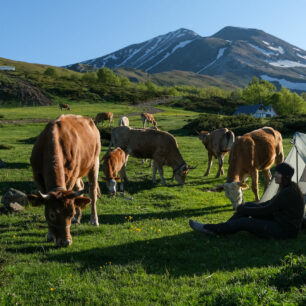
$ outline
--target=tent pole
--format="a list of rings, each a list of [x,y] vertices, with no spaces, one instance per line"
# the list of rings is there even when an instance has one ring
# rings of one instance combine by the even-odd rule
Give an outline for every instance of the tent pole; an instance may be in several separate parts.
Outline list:
[[[298,185],[298,153],[299,155],[298,151],[295,140],[294,139],[294,144],[296,151],[296,182]]]

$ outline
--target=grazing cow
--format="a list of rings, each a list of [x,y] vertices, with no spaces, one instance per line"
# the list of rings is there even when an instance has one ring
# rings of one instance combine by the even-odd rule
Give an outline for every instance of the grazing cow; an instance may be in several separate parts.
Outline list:
[[[103,173],[104,171],[107,186],[111,194],[116,194],[116,189],[117,181],[119,180],[118,173],[120,174],[120,191],[123,192],[123,178],[125,182],[127,182],[126,169],[126,155],[124,151],[120,148],[119,147],[111,151],[108,152],[103,156],[102,161],[103,161],[102,168]]]
[[[95,123],[97,126],[99,122],[102,122],[102,128],[104,124],[104,121],[109,121],[109,125],[110,127],[113,122],[113,113],[111,112],[102,112],[97,114],[95,119]]]
[[[234,133],[226,128],[223,128],[212,131],[211,133],[204,131],[198,132],[199,138],[202,142],[206,148],[208,152],[208,167],[206,173],[203,175],[205,176],[209,175],[212,164],[212,157],[214,156],[219,162],[219,168],[216,177],[217,178],[224,174],[223,163],[224,157],[226,153],[230,152],[232,146],[235,140],[235,136]]]
[[[119,119],[118,124],[118,126],[129,126],[129,121],[128,117],[124,116],[123,116]]]
[[[96,206],[97,194],[99,190],[98,181],[100,142],[100,134],[93,121],[89,118],[81,116],[69,115],[63,115],[48,124],[38,137],[34,146],[30,160],[33,170],[34,178],[40,194],[39,196],[31,194],[27,197],[34,206],[45,205],[45,215],[49,231],[48,240],[53,240],[57,246],[67,246],[71,244],[72,240],[70,232],[70,227],[73,216],[76,214],[76,219],[79,223],[81,216],[81,208],[85,208],[91,201],[91,224],[99,226]],[[88,177],[90,198],[81,196],[84,185],[82,179],[86,174]],[[77,190],[73,192],[73,187]]]
[[[217,187],[217,191],[225,190],[225,194],[231,201],[234,209],[243,202],[242,189],[248,176],[251,176],[252,182],[252,190],[255,196],[255,201],[259,201],[258,190],[258,170],[261,170],[264,178],[265,190],[271,179],[270,168],[274,162],[276,165],[282,162],[284,158],[282,139],[281,134],[277,131],[270,127],[263,127],[263,128],[255,130],[237,138],[231,149],[229,159],[229,165],[226,184]]]
[[[60,104],[59,107],[62,112],[62,109],[65,109],[71,111],[71,109],[69,105],[70,104]]]
[[[148,124],[148,126],[150,122],[155,129],[157,128],[157,124],[155,120],[153,115],[149,113],[141,113],[141,117],[143,125],[143,128],[145,128],[146,121]]]
[[[111,143],[116,147],[120,147],[125,151],[127,155],[129,154],[134,157],[143,159],[148,158],[153,159],[153,183],[156,183],[156,171],[158,170],[163,185],[166,185],[163,175],[163,166],[166,165],[172,167],[173,171],[173,175],[172,179],[175,178],[180,185],[183,185],[190,168],[183,159],[179,151],[177,143],[174,137],[170,134],[163,131],[152,129],[135,129],[123,126],[124,127],[118,127],[113,129],[111,135]]]

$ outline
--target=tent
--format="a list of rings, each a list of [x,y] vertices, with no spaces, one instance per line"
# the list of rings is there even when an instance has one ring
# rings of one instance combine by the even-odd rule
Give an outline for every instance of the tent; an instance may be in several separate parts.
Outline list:
[[[306,199],[306,134],[296,132],[293,137],[291,142],[293,145],[287,157],[285,158],[285,162],[291,165],[295,170],[292,180],[295,182],[297,182],[301,190],[304,195],[304,199]],[[259,202],[263,202],[271,199],[276,193],[278,189],[278,185],[275,182],[274,177],[272,181],[264,193]]]

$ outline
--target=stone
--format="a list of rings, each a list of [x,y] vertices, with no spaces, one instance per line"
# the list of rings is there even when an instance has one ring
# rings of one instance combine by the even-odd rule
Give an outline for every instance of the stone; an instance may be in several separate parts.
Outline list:
[[[1,203],[5,205],[4,206],[8,207],[10,203],[17,203],[23,206],[27,205],[28,203],[27,195],[24,193],[20,191],[13,188],[10,188],[2,197]]]
[[[9,212],[14,213],[20,212],[24,210],[24,207],[21,205],[17,203],[11,203],[7,206],[6,207],[6,208]]]

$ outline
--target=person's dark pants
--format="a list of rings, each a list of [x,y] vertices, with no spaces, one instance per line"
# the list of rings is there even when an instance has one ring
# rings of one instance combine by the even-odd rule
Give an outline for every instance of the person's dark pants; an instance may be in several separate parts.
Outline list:
[[[241,231],[247,231],[259,237],[264,238],[270,238],[283,239],[290,238],[287,230],[282,227],[279,223],[274,220],[272,216],[264,218],[254,218],[246,216],[242,216],[236,213],[225,223],[213,224],[208,224],[204,225],[204,228],[212,231],[220,235],[231,234]]]

